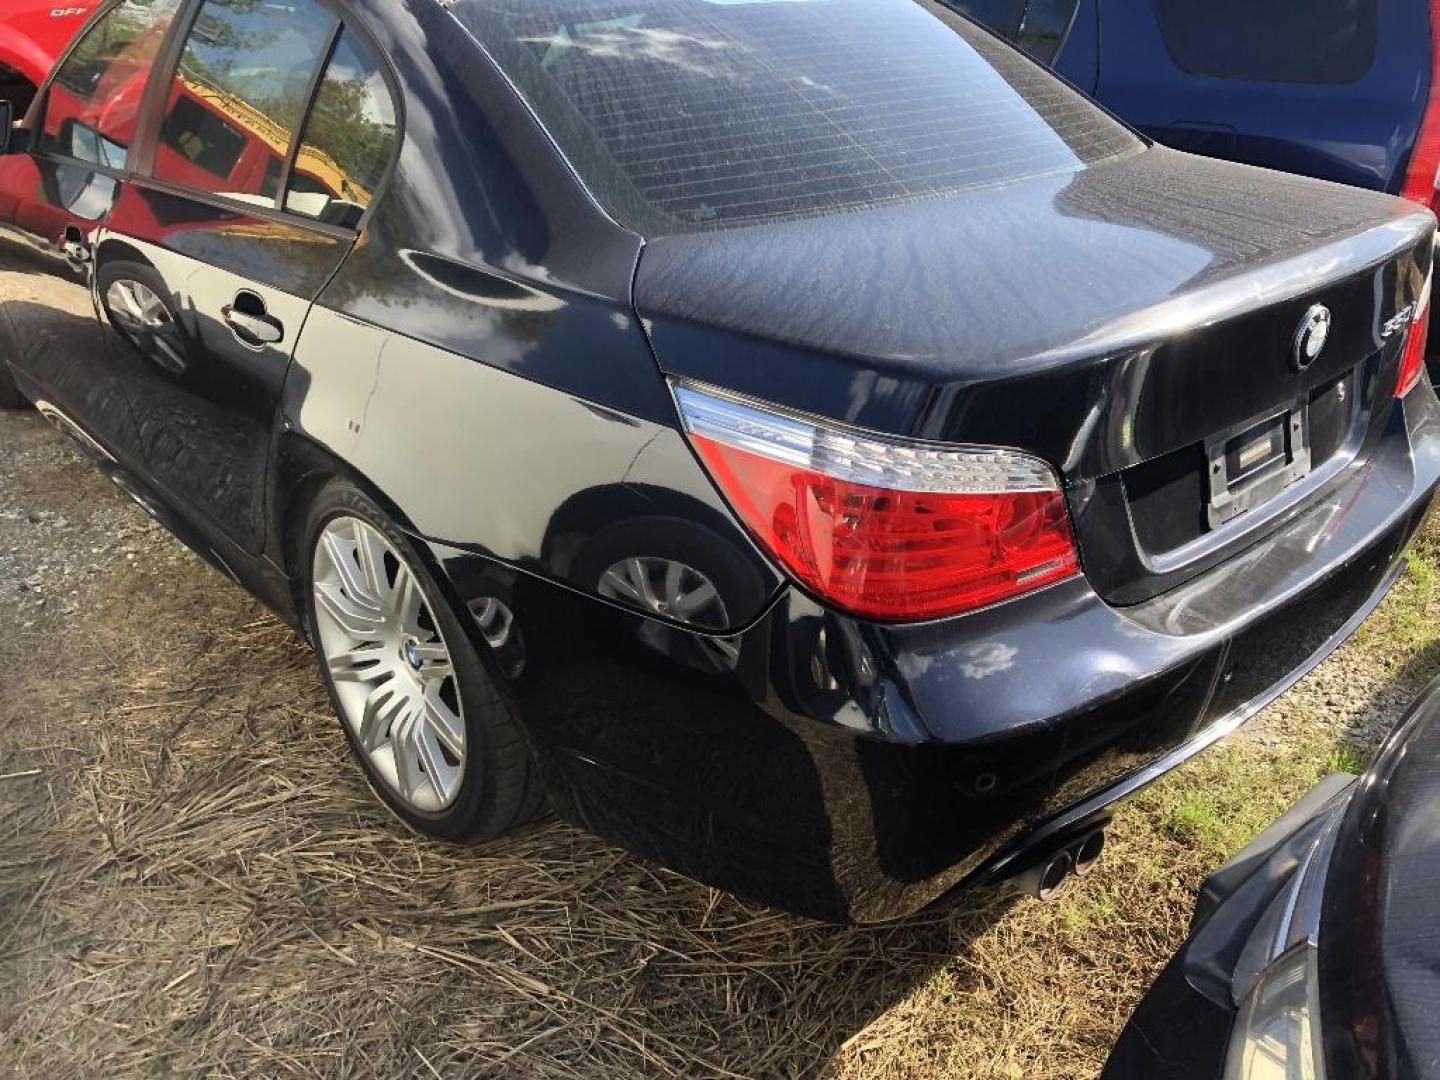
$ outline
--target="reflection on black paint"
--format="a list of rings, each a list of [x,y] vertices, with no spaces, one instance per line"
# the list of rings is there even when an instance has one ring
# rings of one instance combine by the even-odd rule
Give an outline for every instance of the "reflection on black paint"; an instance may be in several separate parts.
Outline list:
[[[158,483],[195,507],[246,551],[258,552],[264,544],[266,525],[266,479],[278,403],[290,364],[290,355],[310,298],[319,291],[351,243],[179,195],[131,185],[123,189],[96,250],[102,281],[118,276],[140,279],[166,300],[186,359],[182,370],[160,361],[142,344],[143,364],[130,363],[132,398],[146,460]],[[288,333],[276,344],[256,348],[223,321],[223,311],[243,291],[263,286],[276,318]],[[134,354],[134,338],[111,336],[112,354]]]

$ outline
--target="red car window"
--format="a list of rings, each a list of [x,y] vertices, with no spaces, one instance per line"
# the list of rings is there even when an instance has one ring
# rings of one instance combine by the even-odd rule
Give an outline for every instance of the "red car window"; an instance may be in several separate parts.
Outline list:
[[[49,91],[37,148],[117,168],[123,167],[148,77],[179,0],[125,0],[102,17],[85,35],[57,71]]]
[[[336,20],[312,0],[297,3],[257,5],[249,0],[206,0],[183,49],[160,132],[154,168],[156,177],[259,205],[275,205],[282,162],[300,123],[312,77],[329,42]]]

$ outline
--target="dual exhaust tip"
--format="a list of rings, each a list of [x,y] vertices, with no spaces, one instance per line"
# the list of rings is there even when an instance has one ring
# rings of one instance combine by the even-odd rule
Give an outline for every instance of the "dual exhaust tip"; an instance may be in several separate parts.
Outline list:
[[[1105,847],[1105,829],[1099,828],[1045,856],[1012,878],[1012,883],[1017,890],[1044,902],[1055,899],[1072,877],[1084,877],[1092,871],[1099,861]]]

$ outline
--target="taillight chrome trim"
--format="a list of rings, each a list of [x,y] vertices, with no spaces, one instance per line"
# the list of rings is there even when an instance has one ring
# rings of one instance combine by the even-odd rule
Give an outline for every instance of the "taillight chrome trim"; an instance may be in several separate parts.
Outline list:
[[[1048,462],[1021,451],[995,447],[975,447],[911,440],[854,429],[828,419],[793,412],[768,404],[761,404],[707,384],[675,380],[671,387],[686,434],[698,436],[799,468],[811,470],[839,480],[886,489],[918,493],[983,495],[1028,492],[1062,492],[1058,478]]]

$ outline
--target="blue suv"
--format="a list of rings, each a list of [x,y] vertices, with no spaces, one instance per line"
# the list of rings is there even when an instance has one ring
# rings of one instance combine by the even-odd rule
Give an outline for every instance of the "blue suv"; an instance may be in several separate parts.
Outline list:
[[[1440,156],[1440,102],[1431,103],[1436,90],[1434,33],[1440,28],[1439,0],[1106,0],[950,0],[953,6],[1031,54],[1152,138],[1175,148],[1407,196],[1433,207]]]

